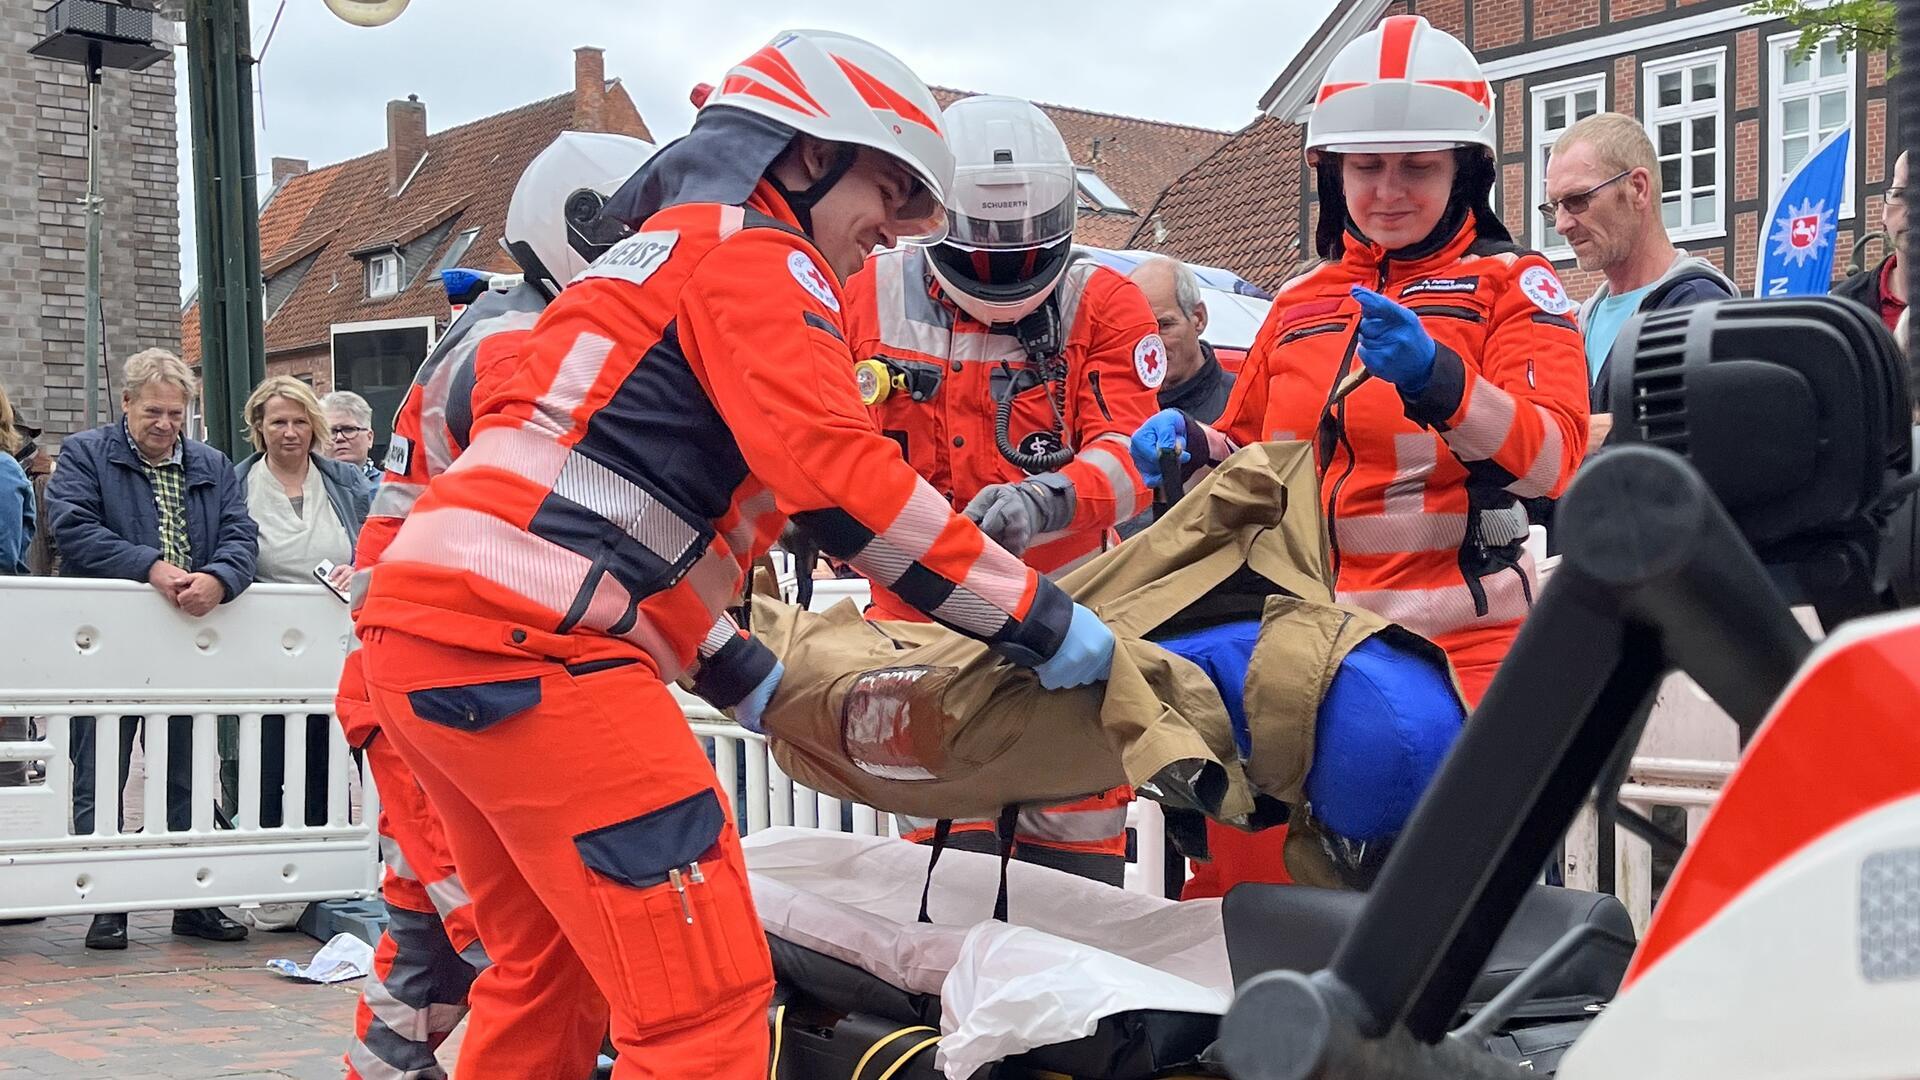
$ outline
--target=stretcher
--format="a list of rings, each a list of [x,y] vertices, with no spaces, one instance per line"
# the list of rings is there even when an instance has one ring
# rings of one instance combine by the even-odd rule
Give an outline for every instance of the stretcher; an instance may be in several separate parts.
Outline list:
[[[1134,1080],[1182,1073],[1218,1074],[1210,1051],[1236,985],[1268,970],[1314,970],[1324,964],[1359,912],[1362,895],[1302,886],[1241,886],[1225,900],[1178,902],[1104,886],[1046,868],[955,849],[944,854],[928,879],[928,849],[895,839],[776,827],[744,839],[756,906],[771,943],[776,971],[774,1080],[891,1080],[1051,1074],[1091,1080]],[[1520,990],[1485,1018],[1485,1044],[1494,1051],[1550,1074],[1558,1052],[1612,995],[1625,969],[1633,931],[1625,909],[1613,897],[1538,886],[1485,965],[1463,1012],[1484,1013],[1503,991]],[[1005,923],[990,918],[1004,868],[1011,898]],[[1575,929],[1581,946],[1539,961]],[[931,922],[918,921],[923,899]]]

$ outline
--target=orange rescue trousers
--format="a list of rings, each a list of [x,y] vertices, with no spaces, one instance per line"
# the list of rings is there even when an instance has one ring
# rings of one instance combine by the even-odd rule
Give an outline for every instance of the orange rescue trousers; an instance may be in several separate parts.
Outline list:
[[[603,659],[568,665],[549,657],[475,652],[380,628],[363,631],[370,694],[383,732],[400,749],[442,820],[492,962],[472,984],[469,1022],[458,1070],[462,1079],[590,1076],[602,1032],[610,1024],[618,1078],[761,1078],[767,1070],[772,972],[767,946],[753,907],[730,803],[671,695],[644,659]]]

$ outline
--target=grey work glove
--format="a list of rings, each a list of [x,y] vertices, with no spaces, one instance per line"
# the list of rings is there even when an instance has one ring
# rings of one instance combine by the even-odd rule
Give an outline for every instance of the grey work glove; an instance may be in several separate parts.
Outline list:
[[[992,485],[981,490],[965,508],[964,514],[1000,545],[1014,555],[1022,555],[1036,536],[1064,529],[1072,520],[1075,508],[1075,493],[1070,481],[1056,473],[1046,473],[1019,482]]]

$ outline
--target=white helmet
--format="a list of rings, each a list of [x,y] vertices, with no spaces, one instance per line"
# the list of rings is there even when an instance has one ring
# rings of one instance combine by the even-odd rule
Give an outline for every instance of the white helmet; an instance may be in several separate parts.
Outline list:
[[[625,225],[601,212],[607,201],[647,160],[655,150],[649,143],[632,137],[606,133],[567,131],[536,156],[520,176],[509,205],[502,244],[531,281],[552,297],[603,252],[629,232]]]
[[[702,108],[729,107],[761,115],[821,140],[868,147],[896,159],[916,176],[925,189],[899,216],[904,219],[924,218],[925,226],[915,238],[927,243],[940,236],[940,207],[953,181],[954,159],[940,122],[938,102],[923,82],[895,56],[859,38],[827,31],[787,31],[776,36],[768,45],[728,71],[718,90],[708,96]],[[816,186],[822,195],[837,175]]]
[[[1077,175],[1066,143],[1049,117],[1029,101],[1012,97],[981,95],[956,101],[942,117],[957,161],[955,181],[947,200],[948,236],[928,250],[929,264],[941,287],[958,306],[987,325],[1014,323],[1041,306],[1057,285],[1069,261],[1077,210]]]
[[[1305,150],[1344,153],[1416,152],[1476,144],[1494,152],[1492,91],[1475,57],[1461,41],[1431,26],[1422,16],[1392,16],[1342,49],[1329,66],[1308,122]]]

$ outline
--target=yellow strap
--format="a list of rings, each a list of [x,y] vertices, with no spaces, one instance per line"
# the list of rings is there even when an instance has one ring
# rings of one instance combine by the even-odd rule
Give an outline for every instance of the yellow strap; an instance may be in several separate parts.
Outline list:
[[[777,1073],[781,1050],[784,1016],[787,1007],[783,1004],[776,1007],[773,1026],[769,1080],[777,1080]]]
[[[903,1027],[878,1040],[872,1044],[858,1062],[850,1080],[860,1080],[867,1066],[880,1050],[893,1041],[914,1032],[932,1032],[936,1029],[924,1025]]]
[[[881,1073],[877,1080],[891,1080],[895,1073],[903,1067],[922,1051],[936,1044],[941,1041],[942,1036],[936,1035],[913,1046],[903,1055],[891,1064],[885,1071]]]

